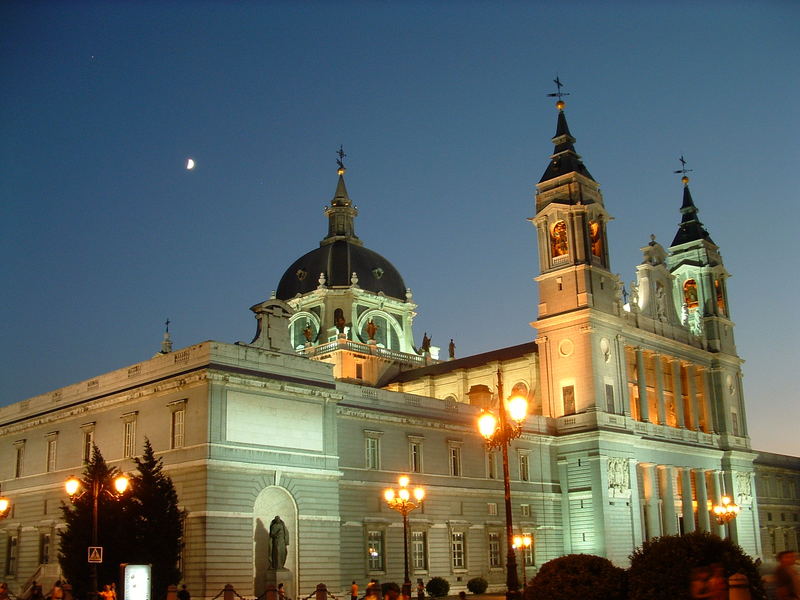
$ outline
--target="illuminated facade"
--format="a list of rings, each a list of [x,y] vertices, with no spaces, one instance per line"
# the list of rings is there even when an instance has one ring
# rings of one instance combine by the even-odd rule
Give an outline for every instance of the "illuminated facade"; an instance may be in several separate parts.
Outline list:
[[[243,595],[260,594],[268,581],[267,532],[272,517],[281,515],[290,533],[285,576],[289,597],[306,596],[320,580],[342,594],[353,580],[402,581],[402,522],[381,495],[404,472],[428,491],[424,503],[408,517],[411,579],[444,576],[459,591],[471,577],[485,576],[495,590],[503,587],[505,557],[502,482],[498,453],[487,451],[475,423],[479,410],[494,403],[499,370],[507,389],[528,397],[531,414],[510,452],[514,521],[518,532],[532,535],[534,545],[522,558],[530,576],[541,563],[566,553],[596,553],[624,566],[631,551],[649,537],[699,529],[723,533],[707,509],[728,494],[741,508],[727,532],[752,556],[796,544],[798,483],[797,459],[759,459],[751,449],[726,287],[727,274],[717,247],[702,224],[685,180],[679,230],[669,249],[650,239],[630,287],[612,272],[607,240],[609,217],[600,188],[579,157],[560,102],[553,154],[537,187],[533,225],[539,251],[539,308],[530,343],[446,361],[426,336],[418,347],[412,330],[416,307],[402,277],[388,260],[365,247],[354,231],[357,212],[347,192],[341,159],[335,196],[325,209],[329,230],[318,247],[290,264],[270,299],[253,306],[258,332],[250,343],[207,342],[172,352],[168,339],[155,358],[0,409],[0,483],[13,502],[12,514],[0,524],[0,576],[17,592],[32,576],[45,583],[56,576],[57,536],[64,479],[80,471],[94,442],[110,463],[127,471],[147,435],[174,480],[186,518],[183,569],[186,583],[197,598],[213,598],[227,582]],[[757,499],[754,472],[781,482],[781,496],[769,500],[791,518],[769,549],[764,542],[775,529]]]

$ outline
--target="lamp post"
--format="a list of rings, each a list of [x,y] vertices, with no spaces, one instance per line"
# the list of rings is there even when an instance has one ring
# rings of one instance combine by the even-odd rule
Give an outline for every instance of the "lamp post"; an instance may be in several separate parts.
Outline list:
[[[73,476],[65,482],[65,488],[72,501],[79,499],[89,490],[92,495],[92,519],[91,546],[98,547],[98,498],[103,491],[113,498],[119,498],[127,489],[129,485],[129,479],[123,475],[119,475],[113,479],[114,492],[110,491],[104,486],[103,482],[96,479],[92,479],[90,489],[78,494],[83,484],[79,479]],[[98,588],[97,566],[97,562],[90,562],[91,587],[89,594],[89,599],[96,599]]]
[[[522,548],[523,583],[523,588],[527,585],[526,566],[526,553],[530,548],[532,544],[532,539],[530,535],[517,535],[513,537],[513,544],[514,548]]]
[[[425,495],[425,490],[421,487],[416,487],[413,491],[413,500],[411,499],[412,493],[408,488],[410,480],[408,476],[404,475],[398,479],[399,487],[397,490],[390,488],[386,489],[384,493],[384,497],[389,507],[401,513],[403,520],[404,564],[404,581],[402,589],[403,597],[410,598],[411,594],[411,583],[409,575],[408,546],[408,514],[419,507]]]
[[[511,441],[519,437],[522,431],[522,423],[526,417],[527,409],[527,400],[520,395],[506,400],[504,396],[502,376],[499,368],[497,372],[498,386],[498,417],[485,409],[478,420],[478,429],[485,438],[488,449],[500,448],[502,453],[507,550],[506,599],[511,600],[519,600],[521,596],[518,577],[515,550],[513,543],[513,531],[508,452],[508,447]]]
[[[721,504],[713,505],[713,515],[718,524],[724,527],[727,524],[738,516],[740,510],[739,506],[732,502],[731,498],[727,496],[721,496]]]

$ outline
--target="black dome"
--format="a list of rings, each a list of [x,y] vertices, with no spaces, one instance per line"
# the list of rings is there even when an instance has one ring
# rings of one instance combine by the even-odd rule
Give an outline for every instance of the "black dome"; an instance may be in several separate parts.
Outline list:
[[[320,272],[325,274],[327,287],[351,287],[351,273],[357,273],[359,288],[376,293],[382,292],[387,296],[406,301],[406,287],[402,278],[397,270],[387,259],[349,239],[340,239],[330,243],[326,243],[306,254],[294,262],[283,275],[278,285],[276,297],[281,300],[287,300],[312,291],[318,287]]]

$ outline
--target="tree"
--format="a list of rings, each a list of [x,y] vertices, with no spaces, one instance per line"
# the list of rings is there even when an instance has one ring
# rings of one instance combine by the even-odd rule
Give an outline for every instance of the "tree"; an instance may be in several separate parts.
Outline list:
[[[615,566],[606,558],[594,555],[582,554],[571,554],[551,560],[544,564],[524,592],[524,600],[570,600],[578,598],[585,600],[624,600],[626,596],[626,579],[624,570]]]
[[[751,598],[758,600],[765,598],[762,582],[754,562],[738,545],[707,532],[696,531],[688,534],[659,537],[646,542],[630,556],[631,564],[629,571],[629,596],[631,600],[678,600],[690,598],[690,581],[692,570],[697,567],[707,567],[715,563],[722,564],[726,577],[736,573],[743,573],[749,578]]]
[[[99,587],[118,580],[119,565],[130,554],[131,538],[129,529],[131,504],[129,496],[116,497],[113,491],[113,479],[120,473],[117,469],[108,465],[97,447],[93,446],[91,459],[87,464],[81,478],[81,493],[72,499],[72,503],[61,503],[61,509],[66,527],[59,532],[60,540],[59,562],[65,578],[72,584],[74,595],[85,598],[90,591],[91,571],[87,555],[88,548],[92,543],[93,491],[97,485],[98,545],[103,548],[103,562],[97,565],[97,579]]]
[[[138,472],[132,477],[133,489],[133,529],[136,543],[131,562],[152,565],[152,595],[157,599],[165,597],[168,585],[179,583],[181,575],[178,565],[180,559],[182,543],[182,515],[178,505],[178,496],[171,478],[163,472],[162,459],[156,458],[150,441],[146,437],[143,456],[134,458]]]

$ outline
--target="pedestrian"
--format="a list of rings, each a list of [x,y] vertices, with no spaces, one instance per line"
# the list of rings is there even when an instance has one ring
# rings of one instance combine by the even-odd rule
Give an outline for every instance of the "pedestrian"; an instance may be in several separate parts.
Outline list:
[[[417,584],[417,600],[424,600],[425,598],[425,587],[422,579],[418,577]]]
[[[459,599],[460,600],[466,600],[466,594],[464,591],[460,591],[458,595]]]
[[[719,563],[715,563],[711,565],[711,575],[709,579],[710,597],[711,600],[728,600],[728,583],[723,565]]]
[[[114,592],[112,592],[110,584],[105,584],[103,590],[99,592],[99,596],[104,600],[114,600]]]
[[[44,600],[44,596],[42,592],[42,587],[34,580],[31,587],[31,593],[28,600]]]
[[[181,585],[181,589],[177,592],[177,596],[178,600],[190,600],[191,596],[187,588],[186,584]]]
[[[692,599],[701,600],[707,600],[711,598],[711,590],[709,581],[711,574],[709,567],[705,566],[692,568],[690,583],[690,595]]]
[[[778,600],[796,600],[800,599],[800,577],[794,565],[795,561],[795,552],[790,550],[786,550],[779,553],[777,557],[779,564],[775,572],[776,596]]]
[[[0,600],[8,600],[9,598],[9,592],[7,584],[3,581],[4,582],[0,582]]]
[[[48,597],[52,600],[63,600],[64,593],[62,585],[61,580],[57,580],[48,594]]]
[[[278,598],[278,600],[287,600],[286,594],[285,592],[284,583],[279,583],[277,590]]]
[[[357,600],[358,595],[359,587],[355,580],[353,580],[351,584],[350,592],[350,596],[351,600]]]

